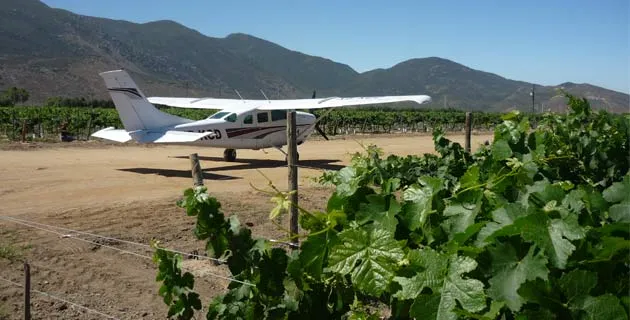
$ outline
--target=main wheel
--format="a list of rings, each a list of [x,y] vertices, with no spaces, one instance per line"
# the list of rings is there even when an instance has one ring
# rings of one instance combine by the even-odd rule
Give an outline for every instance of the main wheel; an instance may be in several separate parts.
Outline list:
[[[234,149],[225,149],[224,154],[224,160],[228,162],[232,162],[236,160],[237,155],[236,154],[236,150]]]

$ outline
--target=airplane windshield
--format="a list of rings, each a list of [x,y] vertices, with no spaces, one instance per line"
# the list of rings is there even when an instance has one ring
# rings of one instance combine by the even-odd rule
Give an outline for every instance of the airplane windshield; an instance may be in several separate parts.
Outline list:
[[[230,113],[228,112],[218,112],[208,117],[207,119],[218,119],[222,118],[226,115]]]

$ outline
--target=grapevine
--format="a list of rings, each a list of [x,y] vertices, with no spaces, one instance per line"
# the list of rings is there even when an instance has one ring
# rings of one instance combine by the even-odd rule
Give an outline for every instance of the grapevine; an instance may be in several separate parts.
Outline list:
[[[383,316],[399,319],[628,319],[630,248],[630,176],[628,172],[630,145],[630,117],[591,112],[588,101],[567,95],[571,111],[565,116],[546,114],[533,130],[527,118],[518,113],[507,114],[495,130],[493,143],[472,154],[465,152],[459,144],[448,141],[439,129],[433,134],[438,155],[383,157],[378,147],[368,146],[365,153],[356,154],[347,168],[324,174],[319,181],[336,186],[324,211],[301,210],[300,223],[303,239],[299,250],[288,252],[263,239],[254,239],[249,229],[240,225],[235,216],[225,218],[216,199],[210,196],[204,187],[187,190],[179,205],[198,220],[194,232],[198,239],[204,240],[209,254],[226,260],[232,276],[239,281],[230,283],[227,293],[216,297],[209,306],[207,319],[377,319]],[[159,277],[181,270],[159,268]],[[190,315],[182,311],[175,316],[188,320]],[[155,257],[159,264],[165,259],[158,250]]]
[[[17,140],[21,138],[22,131],[26,126],[26,135],[31,139],[40,140],[56,136],[63,130],[68,132],[77,139],[88,138],[90,134],[102,128],[111,127],[122,128],[117,111],[113,108],[80,106],[82,107],[65,106],[61,103],[67,100],[74,105],[83,105],[91,102],[84,99],[66,100],[58,98],[50,98],[46,106],[0,107],[0,134],[11,140]],[[463,126],[465,115],[463,111],[451,109],[436,110],[422,109],[401,110],[377,108],[334,110],[320,119],[320,125],[327,135],[343,134],[386,133],[430,132],[439,127],[448,132],[463,131]],[[479,131],[489,131],[502,121],[500,113],[473,112],[473,129]],[[160,106],[163,111],[190,119],[199,120],[207,117],[218,110],[206,110],[164,107]],[[534,119],[537,123],[543,115],[537,114]],[[96,105],[108,105],[108,101],[101,101]],[[324,114],[316,109],[315,114],[319,116]]]

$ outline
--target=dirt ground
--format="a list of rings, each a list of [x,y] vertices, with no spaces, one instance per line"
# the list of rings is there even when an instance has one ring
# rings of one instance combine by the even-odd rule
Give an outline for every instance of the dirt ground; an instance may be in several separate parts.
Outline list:
[[[163,246],[187,252],[201,249],[204,245],[191,234],[195,219],[189,217],[175,204],[185,189],[191,186],[189,154],[198,152],[204,172],[205,184],[212,195],[221,201],[224,213],[237,215],[242,223],[250,224],[256,236],[279,239],[284,236],[267,218],[272,205],[268,195],[253,189],[251,185],[264,189],[267,184],[266,175],[278,187],[284,189],[287,184],[287,170],[283,155],[274,149],[262,151],[239,150],[237,162],[227,163],[222,161],[222,150],[177,146],[112,145],[95,142],[13,147],[4,146],[0,152],[0,215],[147,244],[153,239],[159,239]],[[0,219],[0,278],[20,283],[24,281],[22,259],[27,259],[31,265],[32,289],[42,291],[91,308],[118,319],[164,319],[168,310],[157,293],[155,264],[149,259]],[[337,170],[347,164],[353,153],[363,151],[360,143],[379,145],[388,154],[417,154],[433,152],[431,136],[408,136],[349,137],[327,141],[308,141],[300,147],[300,205],[315,210],[324,208],[332,189],[317,185],[312,179],[319,176],[323,170]],[[215,275],[230,276],[225,268],[204,260],[185,259],[184,267],[197,275],[195,286],[205,305],[215,295],[223,292],[228,282]],[[32,319],[104,319],[104,315],[98,315],[32,292]],[[23,319],[23,289],[0,279],[0,319]],[[145,256],[152,256],[150,249],[115,241],[104,241],[87,235],[79,237]],[[487,135],[475,135],[472,142],[473,148],[493,137]],[[451,139],[463,144],[463,135],[450,135]],[[57,230],[63,235],[73,232]]]

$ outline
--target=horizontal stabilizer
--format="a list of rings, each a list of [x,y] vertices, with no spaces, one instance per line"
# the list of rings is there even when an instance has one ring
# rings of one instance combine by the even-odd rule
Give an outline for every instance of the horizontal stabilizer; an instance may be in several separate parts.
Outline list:
[[[127,142],[133,139],[134,140],[140,143],[172,143],[193,142],[208,136],[212,136],[216,134],[212,132],[199,133],[182,131],[169,130],[165,131],[147,130],[140,130],[132,132],[128,132],[122,129],[114,129],[112,126],[98,131],[92,134],[91,136],[119,142]]]
[[[102,129],[90,135],[93,137],[95,137],[114,141],[123,143],[132,140],[132,138],[126,130],[120,129],[116,129],[113,127],[109,127],[104,129]]]
[[[140,131],[129,132],[130,136],[135,140],[141,143],[176,143],[193,142],[201,139],[208,136],[213,136],[216,134],[214,132],[210,132],[200,133],[181,131],[171,130],[166,131],[144,130],[138,130]]]

